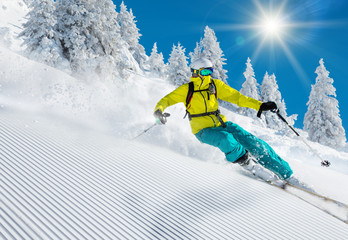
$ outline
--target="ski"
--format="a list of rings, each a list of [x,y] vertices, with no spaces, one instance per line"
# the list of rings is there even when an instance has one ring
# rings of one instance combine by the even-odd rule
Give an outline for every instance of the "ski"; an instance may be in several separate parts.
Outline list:
[[[259,179],[268,184],[278,188],[300,199],[317,208],[326,213],[347,224],[348,224],[348,205],[339,201],[310,190],[306,189],[305,187],[301,187],[290,183],[284,180],[271,181],[267,181],[255,175]]]
[[[347,224],[348,224],[348,205],[344,203],[318,193],[312,189],[306,186],[307,184],[295,179],[299,183],[295,184],[288,181],[279,179],[274,173],[265,168],[259,164],[256,160],[253,159],[246,165],[241,166],[250,173],[262,181],[268,184],[278,188],[300,199],[317,208]]]
[[[295,188],[317,197],[323,199],[324,201],[331,202],[348,209],[348,205],[346,204],[336,200],[320,194],[306,189],[299,186],[297,186],[293,184],[286,182],[284,188],[285,186],[285,190],[290,187]]]

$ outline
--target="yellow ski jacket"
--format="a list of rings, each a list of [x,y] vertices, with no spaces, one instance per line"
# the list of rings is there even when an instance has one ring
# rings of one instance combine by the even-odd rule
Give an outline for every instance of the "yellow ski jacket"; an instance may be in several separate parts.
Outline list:
[[[194,92],[191,100],[186,108],[190,115],[200,114],[217,111],[218,109],[218,103],[217,99],[219,99],[236,104],[241,107],[246,107],[259,110],[262,102],[243,95],[236,90],[230,87],[220,80],[214,78],[214,82],[216,87],[217,97],[207,91],[198,92]],[[181,102],[186,105],[186,100],[189,89],[189,84],[187,83],[182,85],[161,99],[157,104],[154,111],[159,110],[163,112],[168,107]],[[193,135],[205,128],[222,126],[217,116],[213,115],[207,115],[209,116],[193,117],[190,122]],[[194,90],[201,90],[208,89],[211,82],[211,76],[205,76],[201,79],[200,77],[190,77],[194,85]],[[221,119],[226,122],[226,117],[220,114]]]

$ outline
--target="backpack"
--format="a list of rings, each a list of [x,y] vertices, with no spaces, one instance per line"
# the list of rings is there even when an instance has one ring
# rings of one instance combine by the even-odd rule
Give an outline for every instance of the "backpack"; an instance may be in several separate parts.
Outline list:
[[[191,101],[194,93],[197,92],[201,92],[206,91],[210,93],[215,95],[215,96],[217,100],[217,92],[215,83],[213,79],[211,79],[211,83],[209,83],[209,88],[200,90],[194,90],[194,84],[193,82],[189,82],[189,86],[188,93],[186,99],[186,113],[184,117],[184,118],[188,115],[190,122],[193,117],[200,117],[212,115],[215,115],[225,129],[226,125],[223,121],[220,115],[220,111],[219,109],[215,111],[211,112],[208,112],[200,114],[190,114],[187,109],[187,108]],[[208,94],[208,101],[210,98],[210,94]]]
[[[194,92],[202,92],[206,91],[211,93],[212,94],[214,94],[217,99],[217,94],[216,87],[215,83],[213,79],[211,79],[211,83],[209,83],[209,88],[200,90],[194,90],[194,84],[191,80],[191,82],[189,82],[189,87],[187,96],[186,101],[186,108],[187,108],[191,101],[193,96]],[[209,101],[210,95],[209,93],[208,95],[208,99]]]

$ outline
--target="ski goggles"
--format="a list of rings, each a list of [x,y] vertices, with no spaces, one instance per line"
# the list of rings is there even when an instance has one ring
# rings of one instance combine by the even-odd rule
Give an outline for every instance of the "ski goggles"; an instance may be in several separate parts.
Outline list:
[[[199,74],[202,76],[205,76],[212,75],[213,71],[213,68],[206,68],[199,70]]]

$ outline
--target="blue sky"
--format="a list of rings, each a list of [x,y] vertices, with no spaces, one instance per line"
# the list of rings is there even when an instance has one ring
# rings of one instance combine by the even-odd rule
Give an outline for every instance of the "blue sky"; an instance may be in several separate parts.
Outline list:
[[[245,80],[243,74],[247,57],[251,58],[257,81],[261,84],[265,72],[274,73],[282,95],[286,103],[288,115],[299,114],[295,127],[302,128],[304,115],[307,110],[307,106],[311,85],[315,83],[316,74],[314,72],[319,63],[320,58],[324,58],[325,65],[334,81],[343,125],[348,131],[348,96],[346,92],[348,85],[348,0],[291,0],[287,1],[275,0],[219,0],[215,1],[201,0],[186,1],[182,0],[171,1],[155,0],[146,1],[140,0],[125,0],[127,7],[132,9],[137,21],[137,25],[142,35],[140,42],[145,48],[148,55],[150,55],[154,42],[157,42],[158,50],[164,54],[165,61],[167,61],[173,45],[179,42],[186,48],[186,53],[192,52],[198,41],[203,37],[205,25],[211,27],[215,32],[221,47],[227,60],[224,68],[228,71],[228,82],[233,88],[240,90],[242,84]],[[263,24],[266,18],[273,19],[277,22],[281,22],[279,29],[268,35],[261,33]],[[114,0],[118,12],[121,1]]]

